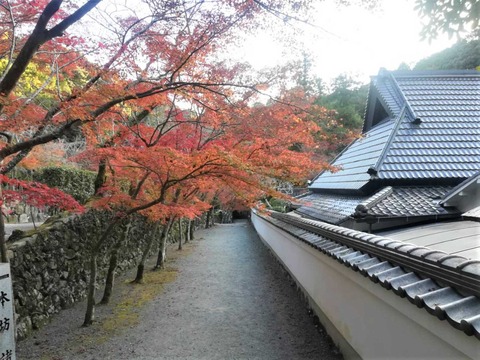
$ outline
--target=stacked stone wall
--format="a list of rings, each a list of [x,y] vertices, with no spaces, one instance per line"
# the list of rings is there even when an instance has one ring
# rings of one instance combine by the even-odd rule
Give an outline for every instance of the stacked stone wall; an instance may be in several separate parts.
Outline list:
[[[26,337],[33,329],[37,329],[44,325],[52,315],[61,310],[69,307],[85,298],[88,280],[88,264],[91,245],[111,218],[105,213],[90,211],[83,215],[49,221],[38,230],[22,234],[15,234],[17,239],[8,246],[12,274],[15,304],[17,338],[21,339]],[[152,235],[153,227],[142,216],[137,216],[130,221],[131,227],[119,253],[118,273],[136,265],[147,240]],[[99,279],[103,278],[108,268],[109,254],[115,239],[119,239],[124,227],[119,226],[102,249],[99,258]]]
[[[28,336],[32,330],[38,329],[47,323],[52,315],[85,299],[89,277],[89,259],[91,246],[112,219],[108,213],[96,211],[89,211],[85,214],[66,218],[49,218],[39,229],[26,232],[15,231],[10,238],[8,244],[8,252],[12,275],[15,306],[17,339],[22,339]],[[117,275],[137,265],[147,241],[153,235],[154,225],[141,216],[134,216],[129,219],[129,231],[120,248]],[[127,224],[119,224],[102,248],[98,257],[99,280],[104,278],[108,268],[110,251],[125,230]],[[194,220],[194,229],[206,227],[206,214]],[[176,242],[179,238],[177,222],[169,235],[169,242]],[[156,254],[159,248],[156,243],[150,254]],[[232,217],[225,213],[223,221]],[[102,281],[98,285],[101,290]]]

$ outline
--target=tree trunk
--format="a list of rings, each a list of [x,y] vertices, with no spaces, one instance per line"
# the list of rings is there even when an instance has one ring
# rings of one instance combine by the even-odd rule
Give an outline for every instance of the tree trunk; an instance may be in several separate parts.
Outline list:
[[[183,225],[183,219],[180,218],[179,221],[179,237],[178,250],[182,250],[182,245],[184,236]]]
[[[159,250],[157,258],[157,261],[155,266],[154,269],[163,269],[165,264],[166,256],[166,252],[167,244],[166,244],[169,232],[171,227],[174,220],[172,217],[164,227],[161,234]]]
[[[143,279],[145,264],[147,260],[152,247],[153,243],[157,236],[159,231],[160,225],[156,225],[155,229],[146,246],[143,252],[140,262],[137,267],[137,271],[136,278],[131,282],[139,284],[143,283]]]
[[[114,284],[115,272],[117,266],[118,260],[118,249],[116,248],[112,250],[112,252],[110,258],[109,266],[107,274],[106,279],[103,297],[102,298],[100,302],[100,304],[108,304],[112,293]]]
[[[190,240],[191,223],[191,220],[189,219],[187,219],[187,224],[185,234],[185,244],[189,242]]]
[[[92,325],[94,319],[95,307],[95,290],[97,270],[97,256],[96,252],[92,252],[90,260],[90,279],[88,287],[87,304],[87,308],[83,325],[84,327]]]
[[[91,248],[90,259],[90,267],[89,265],[90,278],[88,286],[87,301],[87,307],[84,320],[83,326],[90,326],[93,322],[94,318],[95,306],[95,288],[97,277],[97,256],[103,243],[104,243],[115,227],[120,219],[116,219],[118,220],[113,220]]]
[[[1,262],[4,263],[8,263],[7,249],[6,245],[5,228],[5,223],[3,213],[1,206],[0,207],[0,246]],[[0,197],[2,196],[1,193],[1,188],[0,190]],[[1,187],[1,183],[0,186]]]
[[[94,184],[94,195],[95,193],[96,195],[100,188],[104,185],[106,178],[106,161],[105,159],[101,159],[98,166],[97,176],[96,176]]]
[[[120,249],[124,243],[128,235],[131,225],[127,224],[124,231],[122,232],[119,240],[115,244],[111,254],[110,259],[106,280],[104,292],[102,299],[100,302],[102,304],[108,304],[112,293],[114,285],[115,273],[117,267],[118,261],[118,254]]]
[[[211,207],[207,212],[206,222],[205,226],[206,228],[210,228],[211,227],[212,209]]]
[[[189,239],[190,241],[194,240],[195,221],[196,220],[192,220],[191,219],[190,224]]]

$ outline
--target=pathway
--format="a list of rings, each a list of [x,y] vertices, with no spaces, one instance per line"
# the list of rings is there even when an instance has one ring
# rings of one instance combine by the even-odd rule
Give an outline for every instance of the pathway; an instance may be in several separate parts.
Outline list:
[[[196,248],[190,255],[180,258],[174,266],[181,270],[175,281],[167,285],[164,292],[143,309],[140,324],[110,339],[92,351],[88,349],[68,359],[275,359],[341,359],[340,355],[315,327],[300,296],[290,284],[282,269],[261,242],[249,222],[242,221],[226,225],[217,225],[213,228],[196,233]]]

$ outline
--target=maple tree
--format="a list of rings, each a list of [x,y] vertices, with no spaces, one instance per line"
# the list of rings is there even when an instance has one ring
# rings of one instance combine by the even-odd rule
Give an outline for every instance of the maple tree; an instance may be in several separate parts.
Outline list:
[[[35,207],[39,209],[44,209],[48,207],[59,208],[69,211],[76,212],[81,212],[85,209],[72,197],[57,189],[53,189],[41,183],[24,181],[9,178],[4,175],[0,175],[0,186],[3,188],[1,192],[0,207],[1,211],[0,216],[0,225],[3,230],[0,234],[1,258],[1,262],[8,262],[6,244],[5,246],[4,218],[5,204],[11,204],[17,202],[21,202]]]
[[[91,133],[106,123],[127,104],[148,108],[156,103],[156,98],[167,93],[185,92],[211,88],[215,92],[232,86],[231,77],[218,75],[222,72],[214,70],[218,66],[208,57],[226,38],[232,28],[248,28],[253,23],[254,15],[265,10],[276,12],[293,5],[297,6],[300,2],[260,1],[218,1],[216,5],[201,1],[169,2],[150,0],[139,2],[140,13],[126,7],[124,12],[109,13],[108,1],[92,0],[81,2],[57,0],[28,2],[21,0],[1,1],[0,74],[0,132],[5,141],[0,149],[1,173],[6,175],[37,146],[59,139],[81,127],[84,134]],[[86,38],[81,36],[77,23],[84,21],[86,13],[92,16],[90,22],[100,35],[87,34]]]
[[[166,236],[173,221],[183,218],[192,219],[211,208],[212,201],[253,206],[259,198],[276,193],[271,184],[278,178],[297,183],[306,178],[311,168],[317,170],[323,163],[313,163],[311,150],[315,147],[314,135],[320,128],[307,118],[304,109],[311,105],[308,97],[297,89],[284,94],[268,105],[250,106],[263,78],[248,81],[243,78],[245,66],[216,60],[216,56],[234,36],[233,28],[247,30],[258,25],[256,15],[266,12],[281,18],[289,9],[301,6],[303,2],[266,0],[262,1],[217,1],[213,4],[200,1],[172,2],[149,0],[139,2],[139,12],[126,8],[125,12],[111,13],[102,1],[85,1],[80,5],[73,1],[38,1],[31,7],[21,0],[2,2],[3,17],[13,19],[1,23],[5,34],[0,40],[0,51],[3,61],[0,65],[0,132],[6,140],[0,148],[1,173],[6,176],[19,162],[34,158],[33,149],[79,132],[84,140],[86,151],[74,160],[91,169],[97,168],[96,197],[88,206],[114,212],[115,216],[91,245],[90,278],[84,325],[90,325],[94,317],[97,258],[100,249],[118,226],[126,237],[129,216],[139,213],[153,222],[163,222],[158,265],[163,266]],[[104,29],[104,35],[79,37],[75,26],[87,13],[100,22],[91,27]],[[110,263],[104,297],[106,302],[111,292],[120,236],[110,251]]]
[[[116,224],[126,217],[137,212],[154,221],[162,221],[166,224],[160,237],[160,246],[157,267],[162,267],[165,259],[165,248],[168,231],[175,220],[182,217],[194,217],[209,209],[210,201],[225,188],[229,188],[236,198],[251,206],[262,196],[273,193],[269,180],[275,178],[294,180],[304,177],[313,166],[310,160],[311,153],[290,149],[292,144],[300,144],[304,149],[314,145],[312,133],[317,129],[315,124],[302,118],[303,113],[292,108],[291,103],[277,102],[269,106],[250,108],[243,99],[233,102],[222,94],[209,91],[196,92],[189,112],[173,110],[173,105],[164,108],[166,113],[158,123],[147,117],[143,123],[133,122],[117,123],[118,130],[109,147],[94,148],[85,154],[90,160],[108,164],[109,173],[99,192],[100,197],[93,202],[94,207],[117,211],[119,215],[104,231],[95,243],[91,252],[90,279],[87,311],[84,324],[89,325],[93,319],[97,254]],[[141,282],[144,259],[139,268],[136,281]],[[147,244],[144,254],[148,253],[151,244]],[[187,99],[182,97],[181,103],[185,107]],[[300,95],[295,95],[300,99],[305,99]],[[170,116],[173,112],[178,116]]]

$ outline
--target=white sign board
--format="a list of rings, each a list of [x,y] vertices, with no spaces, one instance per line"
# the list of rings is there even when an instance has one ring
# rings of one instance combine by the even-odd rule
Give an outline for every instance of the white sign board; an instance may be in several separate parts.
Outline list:
[[[0,360],[16,360],[15,351],[14,306],[13,302],[12,281],[10,271],[10,265],[6,263],[0,263]]]

